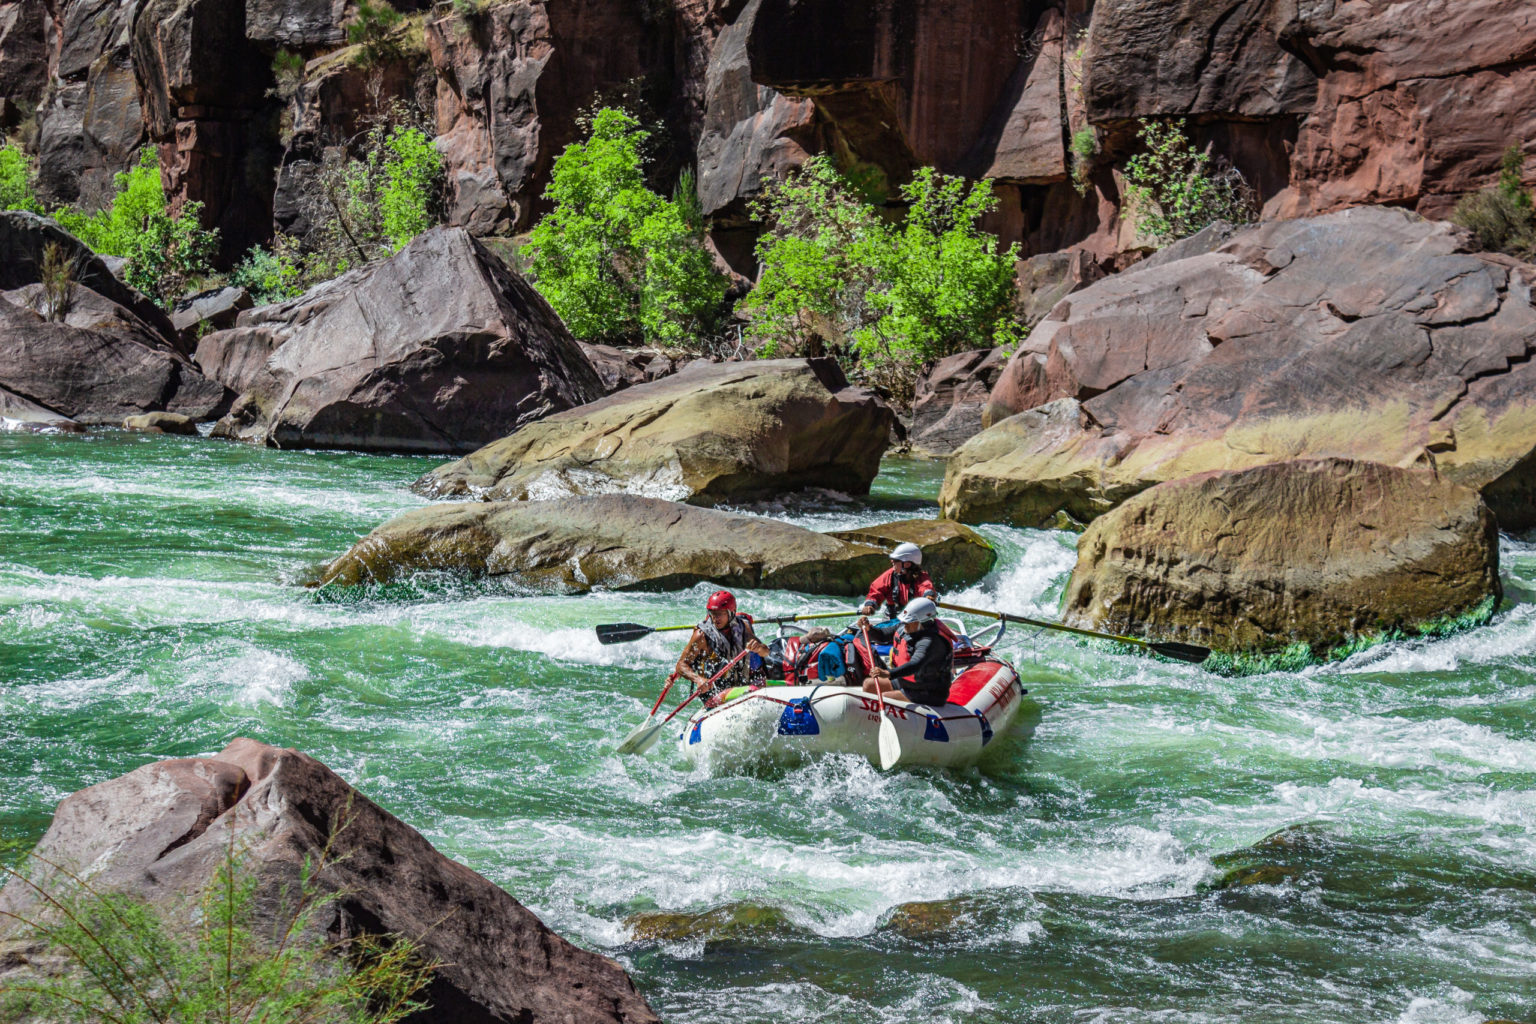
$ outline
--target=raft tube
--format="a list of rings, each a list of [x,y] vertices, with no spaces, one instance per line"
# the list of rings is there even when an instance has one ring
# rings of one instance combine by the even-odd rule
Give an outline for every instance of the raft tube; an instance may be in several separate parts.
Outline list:
[[[856,687],[815,683],[807,685],[761,687],[693,715],[679,734],[680,749],[690,761],[732,764],[785,760],[830,753],[852,753],[879,763],[880,698]],[[895,724],[902,752],[899,764],[964,767],[976,764],[988,747],[1009,733],[1018,722],[1025,692],[1015,669],[1005,661],[987,659],[965,666],[952,685],[946,705],[938,706],[886,700],[885,712]]]

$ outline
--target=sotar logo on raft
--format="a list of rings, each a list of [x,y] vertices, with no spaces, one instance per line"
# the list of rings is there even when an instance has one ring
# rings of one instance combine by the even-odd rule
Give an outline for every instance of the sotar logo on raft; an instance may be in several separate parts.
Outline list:
[[[1014,691],[1012,686],[1005,683],[998,687],[995,693],[996,709],[1000,711],[1007,708],[1014,698]]]
[[[870,716],[871,720],[878,720],[878,713],[882,707],[880,701],[876,698],[860,696],[864,711],[875,713]],[[898,706],[887,704],[886,709],[893,715],[903,720],[907,719],[907,710]]]

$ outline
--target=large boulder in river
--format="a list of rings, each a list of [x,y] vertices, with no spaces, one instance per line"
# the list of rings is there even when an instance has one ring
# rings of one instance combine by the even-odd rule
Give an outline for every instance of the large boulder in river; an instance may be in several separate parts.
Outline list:
[[[500,887],[436,851],[418,832],[365,797],[321,763],[299,752],[238,738],[216,756],[155,762],[66,797],[36,850],[38,879],[48,889],[49,862],[90,880],[95,890],[126,892],[147,900],[173,929],[186,918],[187,907],[214,883],[233,846],[257,884],[252,932],[271,935],[274,924],[288,924],[303,877],[309,876],[321,894],[337,893],[310,924],[340,958],[349,940],[364,934],[398,934],[414,940],[425,956],[441,962],[424,994],[430,1007],[409,1017],[414,1024],[462,1022],[652,1022],[658,1020],[618,963],[567,943]],[[37,893],[14,877],[0,893],[0,936],[19,932],[14,915],[33,918],[44,911]],[[6,957],[0,972],[14,972],[27,958]]]
[[[868,390],[849,386],[840,369],[829,359],[787,359],[719,364],[697,361],[671,377],[632,387],[585,406],[545,418],[419,479],[415,489],[430,496],[474,494],[496,500],[549,498],[564,495],[620,492],[649,495],[701,504],[817,486],[853,494],[867,493],[888,443],[895,414]]]
[[[845,530],[828,531],[831,536],[855,543],[877,546],[888,553],[900,543],[915,543],[923,552],[922,566],[942,592],[959,589],[976,583],[992,570],[997,558],[996,551],[988,541],[969,528],[953,521],[933,519],[910,519]]]
[[[286,302],[240,313],[236,327],[203,337],[196,358],[208,373],[244,394],[214,433],[281,447],[311,446],[393,451],[467,452],[543,416],[590,401],[604,393],[596,372],[551,308],[528,283],[462,229],[437,228],[420,235],[390,260],[343,275]]]
[[[1500,597],[1497,526],[1478,493],[1425,470],[1395,468],[1374,463],[1326,459],[1281,462],[1234,472],[1211,472],[1157,485],[1096,520],[1079,539],[1078,558],[1065,598],[1065,622],[1087,628],[1187,640],[1233,652],[1270,651],[1300,643],[1320,652],[1351,640],[1487,617]]]
[[[1389,208],[1360,208],[1311,219],[1266,223],[1237,233],[1215,250],[1129,270],[1064,299],[1012,357],[990,397],[990,426],[952,456],[940,500],[947,517],[1041,526],[1063,514],[1083,523],[1155,483],[1215,469],[1235,469],[1301,457],[1345,457],[1401,465],[1422,463],[1484,495],[1505,530],[1536,526],[1536,316],[1530,296],[1536,268],[1502,256],[1471,251],[1467,239],[1450,226]]]
[[[319,582],[344,586],[387,582],[419,572],[443,571],[505,578],[518,585],[541,592],[576,593],[599,587],[611,589],[681,589],[705,580],[727,586],[775,588],[845,596],[863,595],[870,581],[888,566],[885,549],[851,542],[779,521],[627,494],[608,494],[539,501],[458,502],[411,510],[378,527],[323,570]]]

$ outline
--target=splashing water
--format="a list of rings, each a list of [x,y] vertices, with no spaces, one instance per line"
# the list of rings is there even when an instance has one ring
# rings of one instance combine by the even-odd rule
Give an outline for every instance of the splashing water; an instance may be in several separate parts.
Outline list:
[[[707,592],[524,597],[490,583],[432,586],[356,600],[319,600],[295,582],[388,516],[423,503],[405,489],[434,459],[274,451],[189,439],[109,433],[84,436],[0,435],[0,840],[35,841],[61,796],[157,758],[214,753],[237,734],[300,748],[320,758],[453,856],[504,885],[569,938],[621,960],[665,1020],[682,1022],[907,1021],[1452,1022],[1536,1017],[1536,861],[1536,544],[1505,540],[1502,555],[1510,598],[1488,627],[1444,638],[1391,643],[1299,672],[1230,678],[1014,627],[1007,643],[1043,715],[1034,737],[977,771],[880,773],[866,762],[842,757],[764,773],[705,775],[661,748],[649,758],[619,758],[614,746],[644,716],[679,646],[676,634],[604,648],[590,629],[599,621],[693,622]],[[1001,555],[998,568],[957,602],[1053,617],[1075,558],[1071,534],[982,527]],[[867,501],[826,492],[751,506],[749,510],[825,530],[935,513],[938,466],[890,460]],[[743,607],[767,615],[838,606],[812,595],[742,591]],[[679,922],[664,938],[636,938],[636,914]],[[1236,852],[1251,884],[1220,888]],[[706,915],[721,909],[736,925],[711,932]]]

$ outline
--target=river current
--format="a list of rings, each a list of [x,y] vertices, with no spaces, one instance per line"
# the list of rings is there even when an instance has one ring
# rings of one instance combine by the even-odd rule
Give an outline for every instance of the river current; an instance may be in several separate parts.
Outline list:
[[[835,759],[747,774],[689,768],[667,743],[645,758],[616,756],[614,746],[647,712],[680,642],[679,633],[603,648],[591,629],[599,621],[679,624],[696,620],[707,587],[672,595],[523,596],[503,586],[437,580],[341,600],[303,590],[302,574],[393,514],[424,503],[406,485],[440,459],[263,450],[231,443],[107,432],[84,436],[0,436],[0,854],[31,846],[62,796],[159,758],[212,754],[241,734],[312,753],[452,856],[507,888],[565,937],[620,960],[667,1022],[1326,1022],[1427,1024],[1536,1019],[1536,543],[1505,538],[1501,555],[1507,598],[1490,626],[1447,638],[1386,643],[1328,667],[1235,678],[1025,630],[1005,639],[1040,715],[1035,733],[972,771],[879,771],[864,761]],[[1053,617],[1074,560],[1072,534],[982,526],[1001,553],[998,568],[960,602]],[[935,513],[940,466],[888,459],[870,500],[820,494],[751,510],[822,529]],[[838,607],[805,594],[739,592],[742,608],[762,615]]]

